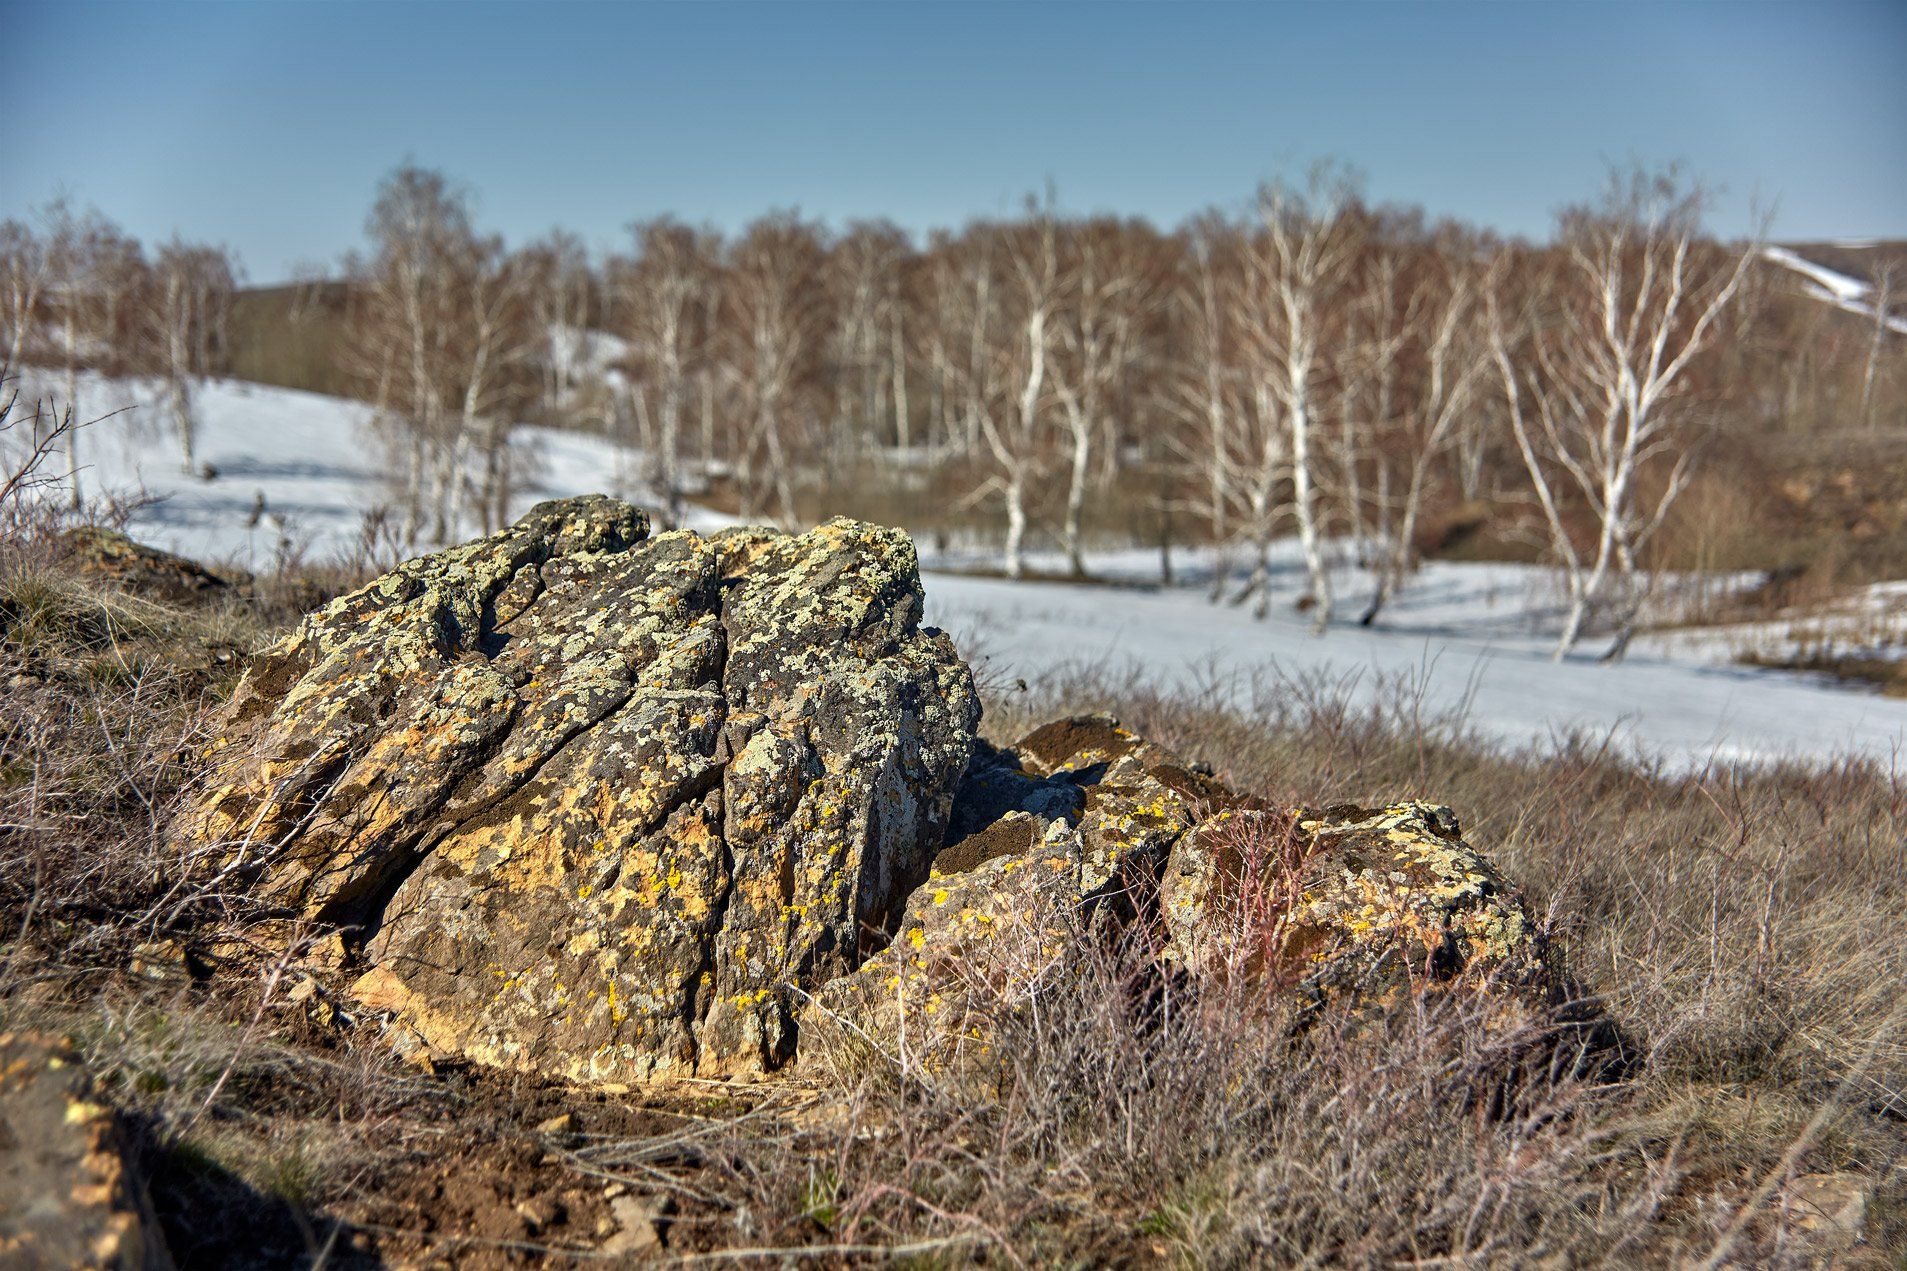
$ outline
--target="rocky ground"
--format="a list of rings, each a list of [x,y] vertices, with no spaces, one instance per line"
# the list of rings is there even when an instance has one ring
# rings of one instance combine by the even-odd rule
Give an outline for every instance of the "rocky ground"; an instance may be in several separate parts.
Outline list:
[[[983,715],[973,676],[947,637],[924,626],[917,559],[905,534],[841,520],[804,534],[652,532],[639,509],[593,497],[542,505],[503,533],[399,566],[275,631],[256,585],[94,533],[66,539],[56,573],[18,564],[0,608],[8,665],[6,895],[0,1099],[17,1131],[0,1143],[0,1251],[28,1265],[507,1265],[554,1259],[1287,1263],[1765,1260],[1885,1266],[1903,1237],[1901,972],[1907,950],[1890,897],[1907,896],[1898,778],[1844,771],[1807,832],[1794,812],[1829,788],[1736,777],[1732,817],[1711,786],[1668,787],[1578,754],[1543,764],[1552,799],[1477,809],[1520,854],[1548,895],[1539,906],[1448,807],[1491,761],[1314,713],[1307,731],[1126,701],[1161,737],[1054,692]],[[1805,839],[1893,923],[1863,936],[1793,918],[1795,900],[1832,908],[1836,869],[1795,859]],[[1662,966],[1624,964],[1645,932]],[[1723,1116],[1694,1107],[1732,1085]]]

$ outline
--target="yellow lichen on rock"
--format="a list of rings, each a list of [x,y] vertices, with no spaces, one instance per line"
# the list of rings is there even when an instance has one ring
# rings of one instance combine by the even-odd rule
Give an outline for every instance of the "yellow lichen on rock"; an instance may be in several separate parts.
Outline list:
[[[649,538],[644,514],[610,499],[545,503],[501,534],[411,562],[307,618],[298,631],[254,660],[231,705],[185,834],[227,845],[236,865],[258,869],[260,895],[292,914],[345,929],[363,967],[359,997],[432,1052],[597,1082],[778,1064],[790,1052],[795,994],[857,963],[864,930],[885,923],[937,850],[977,713],[970,677],[943,636],[919,629],[920,590],[912,544],[899,532],[837,521],[803,536],[752,530],[705,538],[683,530]]]

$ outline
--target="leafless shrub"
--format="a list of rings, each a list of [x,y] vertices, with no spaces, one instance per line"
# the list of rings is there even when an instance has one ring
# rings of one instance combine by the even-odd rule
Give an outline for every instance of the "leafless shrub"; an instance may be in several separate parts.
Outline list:
[[[232,611],[190,614],[76,577],[64,567],[52,544],[68,513],[33,494],[54,443],[43,435],[23,452],[0,496],[0,702],[0,941],[0,997],[33,982],[124,962],[131,947],[218,917],[233,901],[208,883],[209,851],[184,850],[167,841],[171,813],[201,734],[212,681],[206,667],[183,664],[178,651],[198,645],[242,646],[257,630]]]
[[[0,538],[17,546],[36,536],[50,515],[35,494],[59,482],[46,468],[50,459],[62,447],[65,434],[75,426],[71,403],[62,411],[39,399],[32,403],[30,413],[21,408],[19,386],[8,365],[0,362]]]

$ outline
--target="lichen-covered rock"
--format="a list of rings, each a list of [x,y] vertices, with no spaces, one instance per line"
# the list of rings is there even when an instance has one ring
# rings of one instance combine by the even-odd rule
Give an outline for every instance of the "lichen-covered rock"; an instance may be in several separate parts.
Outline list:
[[[1043,979],[1063,956],[1081,915],[1116,927],[1154,909],[1158,877],[1175,842],[1213,809],[1241,804],[1237,797],[1166,750],[1136,737],[1108,715],[1069,718],[1044,726],[1003,751],[983,745],[959,788],[949,845],[937,857],[928,880],[909,900],[893,945],[818,995],[821,1007],[877,1043],[897,1036],[910,1012],[942,1036],[986,1044],[985,1027],[971,1015],[983,1006],[1009,1000]]]
[[[232,593],[234,588],[250,582],[248,575],[229,576],[213,571],[196,562],[135,541],[119,532],[94,525],[69,529],[60,535],[60,547],[80,572],[137,596],[178,605],[202,604]]]
[[[260,862],[259,894],[297,916],[352,929],[369,966],[354,988],[361,1003],[391,1012],[429,1052],[598,1082],[777,1065],[792,1053],[797,995],[853,968],[886,929],[940,846],[979,712],[969,673],[943,635],[921,629],[917,559],[904,533],[840,520],[798,536],[749,529],[706,538],[683,530],[650,538],[641,512],[601,497],[544,504],[501,534],[409,563],[327,607],[253,662],[229,709],[206,788],[185,831]]]
[[[1512,993],[1547,984],[1551,973],[1547,945],[1516,894],[1483,856],[1463,840],[1456,816],[1448,807],[1409,801],[1389,807],[1223,813],[1203,823],[1178,843],[1161,884],[1160,910],[1175,957],[1194,967],[1235,953],[1223,943],[1249,928],[1269,946],[1257,949],[1249,970],[1300,983],[1314,997],[1379,990],[1405,984]]]
[[[1566,997],[1545,941],[1516,894],[1462,836],[1449,809],[1415,802],[1385,808],[1277,809],[1238,795],[1170,752],[1136,737],[1106,716],[1067,719],[1037,730],[1004,752],[982,751],[954,807],[956,838],[939,857],[928,883],[909,901],[894,946],[821,993],[821,1004],[876,1045],[892,1045],[910,1028],[918,1049],[933,1036],[942,1059],[968,1045],[987,1047],[986,1014],[1010,1004],[1053,972],[1082,931],[1140,934],[1161,961],[1201,977],[1248,977],[1310,1005],[1379,1001],[1400,990],[1451,989],[1503,1006],[1501,1023],[1520,1027]]]
[[[0,1265],[23,1269],[111,1268],[116,1269],[169,1268],[171,1264],[116,1114],[97,1099],[75,1053],[57,1040],[30,1033],[0,1032]]]
[[[1548,975],[1547,946],[1516,893],[1481,854],[1464,841],[1457,817],[1449,808],[1418,801],[1375,809],[1341,806],[1321,812],[1299,811],[1293,816],[1304,841],[1302,891],[1287,920],[1288,939],[1309,958],[1312,981],[1357,984],[1392,962],[1418,980],[1478,989],[1532,985]]]

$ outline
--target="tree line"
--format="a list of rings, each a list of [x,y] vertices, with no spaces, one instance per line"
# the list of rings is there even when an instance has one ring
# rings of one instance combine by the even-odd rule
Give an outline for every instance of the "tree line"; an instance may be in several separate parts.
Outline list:
[[[223,247],[174,238],[150,251],[101,214],[59,198],[31,218],[0,221],[0,335],[9,372],[31,362],[63,371],[65,414],[77,418],[81,369],[154,377],[160,382],[185,469],[196,468],[193,397],[199,383],[225,366],[230,311],[241,277],[234,256]],[[69,500],[76,509],[84,499],[81,428],[63,428]]]
[[[1093,523],[1158,546],[1166,573],[1180,543],[1223,545],[1213,596],[1268,612],[1277,542],[1295,539],[1306,579],[1298,599],[1321,631],[1345,608],[1374,623],[1416,565],[1428,510],[1448,503],[1511,502],[1565,582],[1567,609],[1559,656],[1595,628],[1624,648],[1653,586],[1652,551],[1717,413],[1778,414],[1784,386],[1755,364],[1747,328],[1768,308],[1751,243],[1721,244],[1703,231],[1704,190],[1677,172],[1615,171],[1599,195],[1560,213],[1551,240],[1537,245],[1366,199],[1346,170],[1322,164],[1299,180],[1266,183],[1243,210],[1207,212],[1168,232],[1139,219],[1064,214],[1050,189],[1013,214],[918,238],[885,221],[852,222],[837,233],[792,211],[767,214],[731,236],[666,217],[633,223],[623,248],[599,256],[562,231],[514,249],[476,225],[469,193],[433,170],[406,165],[383,181],[366,224],[366,244],[337,267],[346,368],[393,448],[405,542],[423,543],[502,524],[524,461],[513,446],[519,420],[595,428],[626,444],[667,523],[716,490],[744,517],[795,521],[851,507],[875,485],[993,522],[1004,573],[1023,576],[1034,539],[1056,546],[1072,573],[1084,574]],[[191,465],[191,386],[219,368],[237,272],[226,252],[174,241],[149,257],[106,222],[58,207],[37,226],[9,221],[0,233],[10,363],[51,355],[73,373],[105,349],[165,381],[186,464]],[[1354,599],[1335,594],[1347,562],[1363,567]]]

